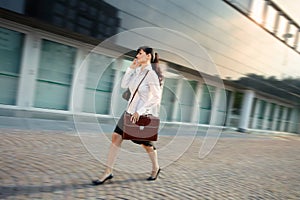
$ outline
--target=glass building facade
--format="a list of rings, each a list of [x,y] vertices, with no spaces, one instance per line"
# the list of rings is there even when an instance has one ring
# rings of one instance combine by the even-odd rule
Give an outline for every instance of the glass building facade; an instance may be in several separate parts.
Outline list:
[[[16,96],[17,92],[20,73],[22,54],[22,48],[24,44],[24,34],[19,32],[4,28],[0,27],[0,63],[1,61],[0,70],[0,104],[12,105],[16,105]]]
[[[244,0],[234,5],[228,1],[217,0],[207,1],[163,1],[153,0],[145,1],[133,0],[123,1],[111,0],[107,1],[95,0],[82,1],[76,0],[35,1],[27,0],[11,5],[4,2],[0,3],[1,8],[0,39],[0,108],[8,109],[10,105],[17,109],[46,110],[53,113],[62,111],[71,114],[75,112],[95,114],[101,116],[119,116],[126,106],[126,102],[121,99],[120,81],[132,58],[130,53],[123,54],[119,49],[126,48],[116,37],[117,48],[113,46],[92,51],[96,42],[100,43],[111,36],[139,28],[154,27],[175,31],[194,40],[205,49],[217,70],[218,74],[208,68],[200,72],[208,79],[198,75],[188,64],[184,65],[178,58],[161,55],[165,79],[163,89],[161,107],[161,118],[165,122],[221,126],[237,128],[242,126],[240,120],[245,108],[245,102],[252,105],[248,115],[246,129],[291,132],[298,132],[300,117],[298,92],[300,93],[298,82],[300,76],[299,69],[300,57],[298,47],[299,27],[295,24],[284,30],[279,27],[275,30],[281,31],[280,35],[292,33],[292,38],[275,37],[267,31],[276,25],[276,21],[271,21],[279,10],[272,3],[268,4],[270,8],[263,27],[253,22],[259,16],[245,16],[259,1]],[[179,40],[170,42],[162,33],[159,43],[199,58],[203,66],[208,62]],[[258,89],[264,86],[279,90],[283,95],[277,96]],[[294,80],[278,88],[268,82],[271,76],[275,81]],[[252,99],[247,95],[246,90],[255,91]],[[296,93],[286,91],[285,87],[294,88]],[[156,36],[149,35],[154,45]],[[283,15],[286,20],[292,20]],[[224,84],[220,88],[220,81]],[[73,104],[76,97],[76,105]]]
[[[64,110],[68,110],[68,104],[70,96],[70,88],[72,80],[73,68],[75,62],[76,50],[74,47],[69,46],[61,44],[51,41],[43,39],[41,42],[41,49],[39,63],[38,73],[36,79],[36,87],[35,92],[34,107],[52,109]]]

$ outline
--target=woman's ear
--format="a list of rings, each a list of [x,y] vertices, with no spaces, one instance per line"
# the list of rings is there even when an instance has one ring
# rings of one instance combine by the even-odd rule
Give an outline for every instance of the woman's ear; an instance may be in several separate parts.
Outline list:
[[[151,61],[151,54],[149,54],[151,53],[147,54],[147,58]]]

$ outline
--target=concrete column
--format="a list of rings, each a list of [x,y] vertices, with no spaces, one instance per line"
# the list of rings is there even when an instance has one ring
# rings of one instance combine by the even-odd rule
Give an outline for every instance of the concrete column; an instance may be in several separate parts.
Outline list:
[[[87,77],[88,69],[88,59],[86,56],[88,55],[88,51],[83,49],[78,49],[76,57],[74,70],[72,84],[71,89],[71,93],[69,103],[69,110],[73,112],[78,112],[82,111],[83,102],[85,94],[85,86]]]
[[[300,134],[300,108],[294,110],[297,110],[296,119],[295,124],[296,122],[296,133]]]
[[[272,130],[276,130],[278,117],[279,116],[280,106],[279,105],[275,105],[275,109],[273,117]]]
[[[194,103],[194,107],[192,115],[192,120],[190,120],[194,123],[198,123],[199,121],[200,106],[201,104],[201,97],[203,86],[203,84],[199,82],[198,83],[197,88],[195,101]]]
[[[262,25],[265,26],[266,24],[266,19],[268,11],[268,2],[266,1],[265,0],[264,5],[262,16]]]
[[[120,86],[123,75],[122,71],[120,70],[123,63],[123,60],[119,59],[116,62],[115,74],[114,78],[113,87],[113,91],[111,99],[111,105],[112,105],[109,111],[109,114],[115,116],[120,116],[126,108],[127,104],[127,102],[121,98],[123,90],[122,90]]]
[[[300,122],[296,120],[298,120],[297,113],[298,115],[298,110],[296,109],[292,109],[291,117],[290,122],[288,128],[288,132],[292,132],[291,133],[296,131],[298,124],[296,123]]]
[[[262,125],[262,129],[265,130],[271,129],[270,128],[269,121],[271,109],[271,105],[273,104],[267,102],[266,105],[266,109],[264,114],[264,118],[262,123],[263,123]]]
[[[180,108],[179,107],[181,102],[180,101],[182,95],[183,79],[178,79],[178,82],[175,96],[176,100],[175,99],[174,107],[172,115],[172,121],[176,121],[178,120],[177,117],[178,112]]]
[[[36,79],[38,71],[39,60],[41,48],[41,39],[39,35],[33,32],[27,34],[25,39],[22,60],[20,76],[17,97],[17,106],[26,107],[32,107],[34,102]]]
[[[245,132],[248,128],[249,121],[250,119],[251,111],[253,100],[255,96],[255,95],[254,91],[250,90],[246,90],[244,93],[243,101],[242,104],[241,113],[238,130],[241,132]]]
[[[253,114],[253,118],[251,126],[251,128],[255,128],[253,129],[257,128],[257,123],[259,115],[259,112],[261,108],[261,100],[257,99],[255,105],[254,113]]]
[[[283,111],[280,127],[280,131],[284,131],[285,129],[286,122],[287,120],[288,109],[289,108],[285,107],[284,106]]]
[[[225,126],[230,126],[232,112],[232,108],[234,103],[234,99],[235,93],[233,92],[232,91],[229,99],[227,96],[227,99],[229,102],[228,106],[227,111],[226,123]]]

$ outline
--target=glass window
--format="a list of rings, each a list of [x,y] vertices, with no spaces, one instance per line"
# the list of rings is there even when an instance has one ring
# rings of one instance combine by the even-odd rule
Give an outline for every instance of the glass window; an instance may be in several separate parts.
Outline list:
[[[98,20],[101,22],[105,22],[106,17],[103,11],[99,11]]]
[[[231,120],[230,118],[232,110],[230,102],[232,101],[233,96],[233,92],[228,90],[225,90],[226,99],[226,103],[225,118],[224,125],[230,125],[230,120]]]
[[[106,27],[105,30],[105,35],[108,36],[110,35],[112,31],[110,30],[113,30],[109,27]]]
[[[65,14],[65,10],[66,10],[64,5],[60,3],[56,2],[54,5],[54,12],[58,14],[63,15]]]
[[[295,25],[291,24],[289,30],[289,34],[290,38],[288,38],[287,42],[289,46],[294,47],[295,43],[296,35],[298,31],[298,29]]]
[[[74,10],[68,9],[68,14],[67,15],[70,20],[75,20],[76,16],[76,12]],[[72,21],[72,23],[73,23],[73,22]]]
[[[228,105],[229,105],[230,91],[228,91],[224,89],[220,89],[220,99],[217,106],[218,106],[218,111],[221,112],[226,112]]]
[[[253,0],[250,16],[252,18],[257,22],[261,24],[263,19],[263,13],[264,5],[265,1],[263,0]]]
[[[215,87],[213,86],[208,85],[204,84],[203,87],[201,102],[200,113],[200,117],[199,122],[202,124],[209,124],[210,120],[212,106],[213,98],[214,100],[215,91]]]
[[[76,6],[77,4],[77,0],[69,0],[69,4],[72,6]]]
[[[256,128],[257,128],[261,129],[263,125],[263,121],[265,116],[263,115],[265,115],[266,107],[266,101],[262,100],[260,100],[260,106],[258,111],[257,122],[257,127],[253,127]]]
[[[81,1],[79,7],[81,11],[87,11],[88,7],[88,4],[85,2]]]
[[[295,41],[296,47],[298,52],[300,52],[300,29],[298,29],[298,30],[295,37],[296,38]]]
[[[253,118],[255,115],[255,109],[258,104],[258,99],[256,98],[254,98],[251,108],[251,117]]]
[[[26,1],[24,0],[1,0],[0,3],[0,7],[6,9],[19,13],[24,14],[25,7]]]
[[[113,59],[109,57],[95,53],[91,53],[89,56],[88,72],[86,85],[85,92],[83,110],[85,112],[101,114],[109,114],[110,110],[111,97],[112,93],[115,74]]]
[[[228,91],[224,89],[220,89],[220,98],[218,104],[216,105],[217,107],[217,119],[215,123],[218,125],[224,125],[225,122],[228,109],[230,97],[230,91]]]
[[[96,16],[97,14],[97,9],[93,7],[91,7],[90,6],[89,11],[92,16]]]
[[[261,101],[261,105],[259,111],[258,118],[260,119],[264,119],[265,112],[266,108],[266,101],[262,100]]]
[[[74,30],[75,24],[72,22],[67,22],[66,27],[66,28],[70,30]]]
[[[289,127],[292,123],[291,119],[292,117],[292,113],[293,109],[292,108],[288,108],[287,113],[287,117],[285,123],[284,131],[287,132],[289,131]]]
[[[83,27],[77,26],[76,28],[77,32],[81,33],[82,34],[88,34],[86,35],[90,34],[90,33],[89,29],[87,29]]]
[[[22,51],[24,43],[24,34],[14,31],[0,27],[0,104],[15,105],[16,103],[16,96],[18,87],[18,83],[21,63]]]
[[[265,26],[265,29],[266,27],[269,31],[273,32],[275,27],[276,15],[277,17],[278,11],[276,11],[273,7],[269,5],[267,11]]]
[[[182,86],[181,96],[179,100],[180,106],[181,115],[179,117],[180,121],[183,122],[190,122],[191,120],[192,115],[194,106],[195,92],[196,92],[197,82],[195,81],[188,80],[184,80]]]
[[[284,36],[286,34],[286,30],[288,23],[287,19],[283,16],[281,15],[279,18],[279,23],[277,32],[277,36],[281,39],[283,40],[285,39]]]
[[[34,105],[35,107],[52,109],[67,110],[69,101],[70,90],[70,86],[72,81],[73,71],[76,53],[76,48],[55,42],[47,40],[43,40],[42,43],[40,59],[37,80],[35,99]]]
[[[270,114],[268,118],[269,123],[270,122],[273,122],[275,113],[276,104],[272,103],[271,105],[271,109]]]
[[[79,17],[78,25],[79,23],[79,25],[84,27],[91,28],[92,26],[93,21],[92,23],[92,21],[88,19],[83,17]]]
[[[279,110],[279,114],[277,120],[276,121],[277,123],[276,130],[278,130],[279,132],[281,124],[283,115],[283,111],[284,107],[282,106],[280,106]]]
[[[176,99],[176,89],[178,84],[178,80],[176,79],[166,78],[165,77],[163,90],[161,103],[160,110],[160,115],[163,115],[163,119],[164,117],[167,121],[171,121],[173,120],[172,118],[174,110],[175,103],[177,102]]]
[[[59,16],[53,16],[53,22],[54,24],[59,26],[63,26],[64,22],[64,21],[63,17]]]

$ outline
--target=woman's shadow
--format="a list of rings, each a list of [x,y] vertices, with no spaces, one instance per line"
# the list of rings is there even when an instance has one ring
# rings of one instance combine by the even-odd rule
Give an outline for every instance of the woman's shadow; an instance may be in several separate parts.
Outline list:
[[[17,196],[22,195],[29,195],[41,193],[47,193],[64,192],[73,190],[86,189],[94,187],[99,187],[113,184],[120,185],[125,185],[126,183],[139,182],[146,182],[146,178],[137,178],[131,179],[118,180],[113,179],[106,182],[103,185],[93,186],[91,180],[87,180],[87,181],[83,183],[65,184],[52,185],[42,186],[33,185],[27,186],[28,185],[22,186],[0,186],[0,199],[5,199],[9,197]]]

